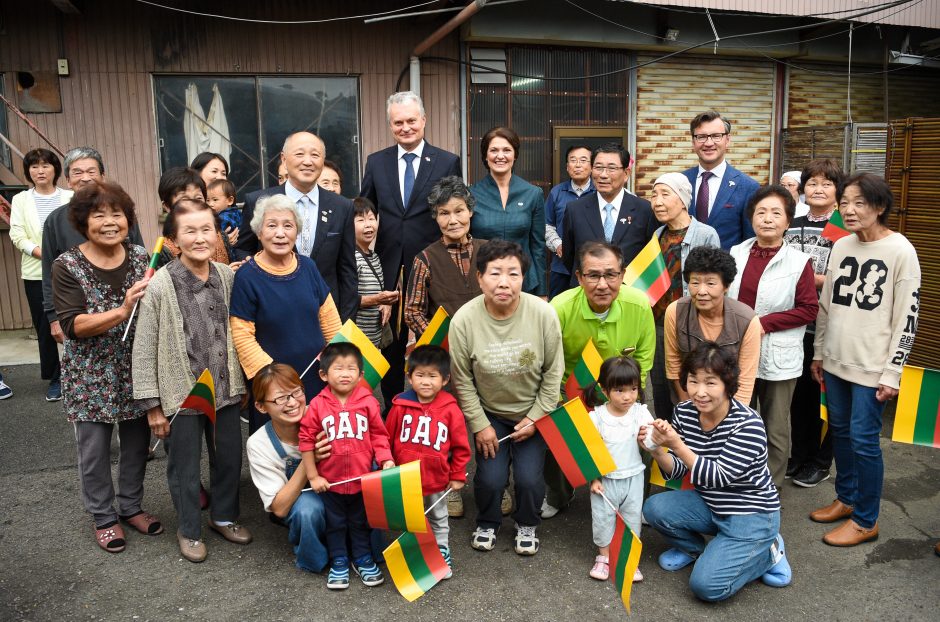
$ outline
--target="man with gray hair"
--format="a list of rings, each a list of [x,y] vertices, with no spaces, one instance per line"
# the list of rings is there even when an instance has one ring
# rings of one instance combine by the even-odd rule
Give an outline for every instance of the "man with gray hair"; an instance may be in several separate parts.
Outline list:
[[[56,258],[69,249],[86,241],[85,237],[74,228],[68,217],[68,203],[51,212],[43,224],[41,252],[42,276],[43,308],[47,316],[53,338],[60,343],[64,343],[64,334],[59,324],[57,315],[53,305],[52,266]],[[104,168],[101,154],[92,147],[84,146],[71,149],[65,154],[64,165],[65,179],[70,189],[76,192],[83,187],[102,180],[104,176]],[[128,239],[129,243],[144,246],[139,227],[136,221],[129,230]]]
[[[381,259],[386,290],[396,290],[401,273],[403,286],[407,283],[415,255],[440,238],[440,230],[432,216],[427,199],[432,187],[444,176],[462,176],[459,156],[432,146],[425,141],[426,116],[423,103],[417,94],[407,91],[392,94],[387,101],[387,120],[396,145],[371,154],[367,160],[360,194],[378,207],[379,225],[375,250]],[[399,326],[400,339],[386,349],[386,356],[393,364],[382,383],[388,402],[403,389],[403,365],[404,349],[408,330]]]

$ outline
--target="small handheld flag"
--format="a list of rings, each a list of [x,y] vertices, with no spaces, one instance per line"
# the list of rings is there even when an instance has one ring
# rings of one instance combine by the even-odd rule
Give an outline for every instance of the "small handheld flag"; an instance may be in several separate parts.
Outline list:
[[[669,289],[671,285],[671,279],[667,270],[658,239],[654,236],[626,268],[623,283],[645,292],[652,307]]]
[[[624,605],[628,612],[630,611],[630,597],[634,575],[639,563],[642,549],[641,541],[625,522],[619,513],[615,513],[615,529],[613,538],[609,546],[609,578],[619,594]],[[611,506],[611,502],[604,497]]]
[[[901,374],[900,390],[892,437],[893,441],[922,445],[940,448],[940,394],[940,371],[905,365]]]
[[[830,240],[833,242],[852,234],[845,228],[844,222],[838,209],[836,209],[825,226],[821,234],[823,238]]]
[[[406,600],[413,602],[429,590],[447,575],[449,568],[440,551],[430,527],[425,518],[425,531],[421,533],[404,533],[384,550],[383,554],[387,568],[397,589]]]
[[[691,473],[687,473],[681,480],[678,479],[666,480],[657,462],[653,459],[650,475],[650,483],[655,485],[674,490],[692,490],[694,487],[691,482]]]
[[[414,347],[425,345],[437,345],[443,347],[446,351],[448,348],[448,337],[450,318],[444,308],[439,306],[437,310],[431,319],[426,329],[416,343]]]
[[[362,353],[364,366],[363,373],[363,379],[370,391],[374,390],[391,366],[381,353],[350,318],[343,325],[340,330],[333,338],[330,343],[341,342],[348,342],[357,346]]]
[[[600,435],[590,418],[582,399],[572,399],[554,411],[536,420],[535,424],[566,477],[573,487],[577,487],[613,471],[617,468],[615,463]]]
[[[820,445],[822,445],[828,430],[828,408],[825,384],[821,384],[820,399],[820,418],[822,421],[820,437]]]
[[[216,406],[214,382],[213,378],[209,370],[205,369],[200,375],[189,394],[180,406],[180,409],[188,408],[199,411],[211,420],[214,425],[216,421]]]
[[[163,236],[157,238],[144,279],[152,277],[155,273],[163,247],[165,239]],[[122,341],[126,341],[131,326],[134,319],[139,302],[139,298],[135,303],[123,334]]]
[[[583,350],[580,358],[569,375],[565,383],[565,395],[569,400],[581,397],[584,390],[597,381],[603,360],[592,339],[589,339]],[[599,387],[596,392],[602,397]]]
[[[363,499],[369,524],[373,528],[398,531],[421,532],[427,530],[427,522],[424,515],[420,461],[414,461],[403,465],[370,473],[361,478]]]

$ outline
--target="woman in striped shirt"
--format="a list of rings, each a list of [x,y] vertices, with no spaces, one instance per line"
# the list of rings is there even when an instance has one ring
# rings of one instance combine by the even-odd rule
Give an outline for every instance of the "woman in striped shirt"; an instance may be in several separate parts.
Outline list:
[[[703,342],[683,361],[679,377],[691,400],[677,404],[672,424],[660,419],[641,429],[639,440],[652,454],[667,479],[689,479],[695,489],[671,491],[649,497],[642,511],[650,525],[665,536],[673,546],[658,557],[661,567],[670,572],[694,563],[689,585],[696,596],[704,601],[719,601],[731,597],[746,584],[759,578],[768,585],[782,587],[790,583],[791,573],[779,532],[780,501],[767,466],[767,438],[761,418],[756,412],[734,398],[738,382],[737,357],[713,342]],[[707,546],[703,535],[715,536]]]

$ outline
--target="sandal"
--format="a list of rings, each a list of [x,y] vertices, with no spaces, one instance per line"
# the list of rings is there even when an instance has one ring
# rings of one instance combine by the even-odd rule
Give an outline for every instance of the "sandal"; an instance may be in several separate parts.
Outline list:
[[[595,579],[603,581],[607,580],[609,577],[609,560],[608,556],[596,555],[595,562],[589,573],[589,576]]]
[[[146,512],[142,511],[131,516],[125,517],[121,517],[121,520],[131,526],[141,534],[154,536],[163,533],[163,527],[160,521],[155,517]]]
[[[118,522],[109,526],[100,528],[95,527],[95,534],[96,540],[99,546],[106,551],[112,553],[117,553],[121,552],[125,549],[126,543],[123,530]]]

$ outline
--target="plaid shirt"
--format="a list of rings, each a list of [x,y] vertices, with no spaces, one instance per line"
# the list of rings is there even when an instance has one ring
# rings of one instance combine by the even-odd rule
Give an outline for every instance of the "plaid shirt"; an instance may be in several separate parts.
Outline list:
[[[432,273],[426,252],[422,251],[415,258],[408,285],[404,310],[404,319],[406,324],[416,337],[420,337],[428,326],[431,315],[429,307],[428,291],[431,285]],[[447,244],[448,255],[461,272],[462,276],[466,278],[471,272],[472,237],[468,234],[466,243]]]

